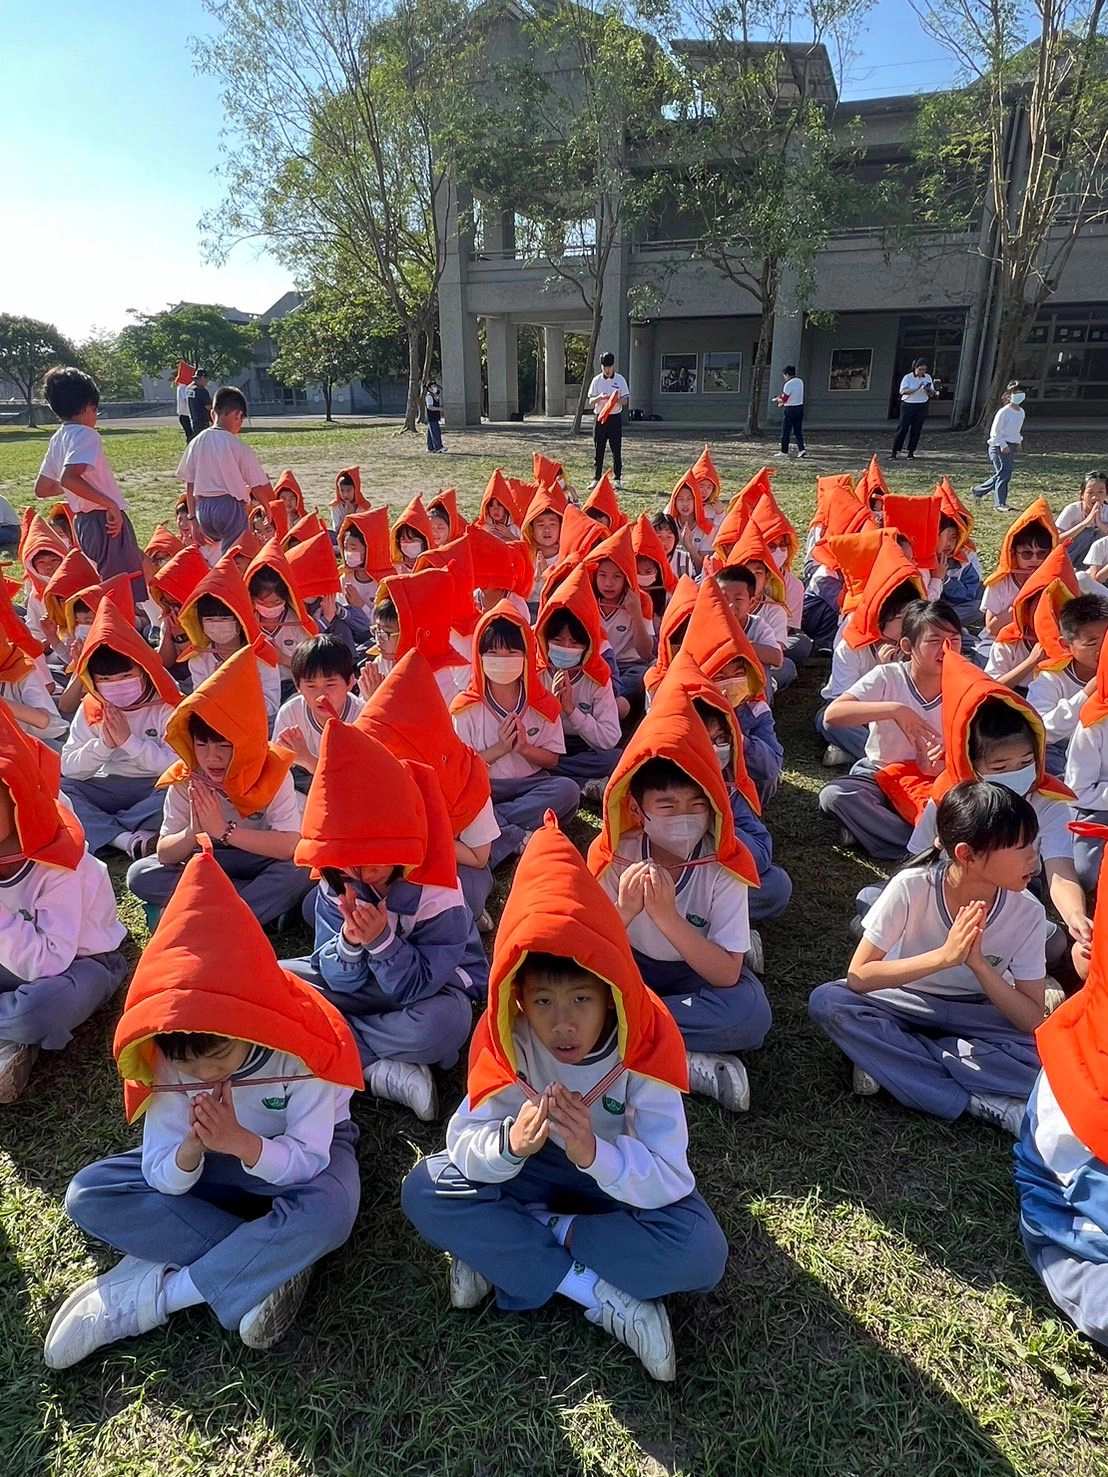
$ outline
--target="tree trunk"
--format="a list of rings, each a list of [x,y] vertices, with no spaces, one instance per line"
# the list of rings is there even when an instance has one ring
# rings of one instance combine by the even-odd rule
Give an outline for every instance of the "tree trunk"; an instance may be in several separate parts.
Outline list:
[[[415,432],[418,414],[421,380],[420,327],[418,323],[409,323],[407,327],[409,370],[407,400],[405,418],[402,432]]]
[[[1013,377],[1014,362],[1026,339],[1027,334],[1037,315],[1039,303],[1021,300],[1003,300],[1001,308],[1001,319],[992,371],[987,392],[980,405],[975,427],[986,427],[1001,402],[1004,391]]]
[[[765,394],[765,382],[771,357],[775,325],[778,271],[775,263],[768,260],[763,262],[760,284],[762,309],[759,334],[751,375],[750,392],[744,432],[747,436],[758,437],[762,435],[760,420]]]
[[[325,404],[325,421],[331,424],[333,420],[332,411],[333,385],[329,382],[325,382],[322,386]]]
[[[538,415],[544,414],[546,407],[545,360],[545,330],[535,329],[534,338],[536,352],[535,357],[535,377],[532,413]]]
[[[26,408],[27,426],[31,428],[35,427],[35,413],[33,399],[33,383],[31,383],[26,390]]]
[[[426,384],[432,379],[435,341],[433,319],[431,325],[424,329],[425,339],[421,383]]]
[[[594,300],[592,322],[584,374],[583,373],[572,429],[574,436],[580,432],[587,396],[588,387],[592,376],[595,371],[595,356],[598,343],[602,317],[603,299],[602,279],[598,278]]]

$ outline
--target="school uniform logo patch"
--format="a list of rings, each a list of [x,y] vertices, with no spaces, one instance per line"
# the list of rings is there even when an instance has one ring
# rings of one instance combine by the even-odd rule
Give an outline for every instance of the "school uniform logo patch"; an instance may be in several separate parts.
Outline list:
[[[267,1109],[277,1111],[284,1111],[287,1107],[288,1099],[286,1095],[282,1097],[270,1097],[262,1099],[262,1105]]]
[[[158,737],[156,729],[150,728],[144,731],[144,736],[154,739]]]
[[[588,703],[579,703],[578,706],[579,711],[587,714],[591,714],[593,710],[593,705]]]
[[[688,923],[695,928],[700,929],[706,929],[708,926],[708,920],[690,912],[687,916]]]
[[[602,1105],[605,1111],[614,1115],[624,1115],[626,1110],[624,1102],[616,1100],[606,1095],[602,1099]]]
[[[999,969],[1001,965],[1001,956],[985,956],[989,964],[995,969]]]

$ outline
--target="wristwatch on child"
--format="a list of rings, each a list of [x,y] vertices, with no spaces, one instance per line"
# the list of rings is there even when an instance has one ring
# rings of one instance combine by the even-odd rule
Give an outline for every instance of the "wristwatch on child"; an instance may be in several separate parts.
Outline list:
[[[218,840],[220,845],[227,845],[232,834],[237,828],[238,824],[237,820],[231,820]]]

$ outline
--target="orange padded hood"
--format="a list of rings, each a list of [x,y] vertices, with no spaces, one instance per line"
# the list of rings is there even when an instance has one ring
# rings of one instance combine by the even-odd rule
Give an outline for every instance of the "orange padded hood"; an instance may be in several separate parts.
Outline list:
[[[166,728],[166,740],[181,758],[164,772],[157,783],[162,789],[201,773],[188,725],[189,714],[194,713],[232,745],[233,755],[221,788],[237,811],[244,817],[265,810],[274,799],[293,763],[292,751],[268,742],[268,722],[261,680],[254,653],[247,647],[237,650],[188,696],[180,701]]]
[[[324,727],[318,763],[309,790],[294,858],[297,864],[308,868],[386,865],[401,867],[406,878],[414,883],[450,887],[458,885],[453,835],[446,806],[437,780],[428,765],[400,759],[362,729],[333,718]]]
[[[677,481],[664,510],[681,526],[682,521],[676,511],[676,501],[679,493],[686,488],[692,496],[694,501],[693,520],[703,533],[708,534],[713,533],[714,525],[711,519],[705,511],[704,500],[698,477],[690,469]]]
[[[851,648],[857,650],[881,640],[879,616],[882,605],[902,584],[910,583],[915,586],[921,600],[927,598],[918,568],[906,557],[894,538],[886,538],[881,543],[857,605],[843,632],[844,639]]]
[[[703,673],[690,656],[683,652],[678,652],[663,680],[663,688],[673,683],[681,687],[690,700],[699,700],[709,705],[718,712],[729,733],[732,751],[732,768],[736,787],[756,814],[761,814],[761,804],[756,787],[746,768],[744,740],[735,710],[720,687]]]
[[[1060,544],[1055,546],[1043,563],[1029,575],[1015,596],[1012,604],[1013,618],[996,636],[997,641],[1008,643],[1029,639],[1034,635],[1033,622],[1029,615],[1030,605],[1036,596],[1043,596],[1053,601],[1056,613],[1064,601],[1081,593],[1066,547]],[[1061,653],[1057,646],[1052,653],[1048,651],[1048,658],[1056,659]]]
[[[179,621],[196,651],[208,649],[211,644],[203,631],[201,620],[197,612],[197,604],[204,595],[212,595],[230,610],[238,620],[248,645],[259,658],[271,665],[276,665],[276,656],[272,647],[262,634],[245,581],[233,559],[229,554],[223,556],[193,589],[181,606]]]
[[[579,508],[568,503],[563,512],[558,552],[559,562],[570,557],[583,558],[599,543],[604,541],[606,535],[603,527],[596,521],[588,518]]]
[[[186,547],[181,539],[163,524],[158,524],[144,548],[144,552],[149,558],[162,557],[167,560],[180,552]]]
[[[398,538],[401,527],[406,526],[422,536],[428,549],[434,547],[431,524],[420,495],[417,494],[394,521],[390,528],[390,553],[394,564],[400,564],[403,559]]]
[[[1018,535],[1033,523],[1041,524],[1050,536],[1052,549],[1058,545],[1058,533],[1049,505],[1043,497],[1039,497],[1013,520],[1002,540],[997,567],[984,581],[984,586],[990,586],[1019,572],[1016,567],[1014,549]]]
[[[677,579],[661,541],[648,515],[644,513],[630,524],[632,550],[636,558],[649,559],[657,566],[662,584],[667,594],[672,594],[677,585]]]
[[[857,498],[864,504],[868,505],[869,500],[872,496],[877,495],[883,498],[890,495],[890,490],[882,471],[876,453],[873,453],[869,463],[858,482],[855,491]]]
[[[558,612],[567,611],[577,618],[587,633],[588,645],[580,668],[599,685],[611,685],[611,671],[601,654],[604,639],[601,614],[587,569],[581,565],[572,570],[543,603],[535,625],[535,633],[540,671],[553,670],[549,661],[546,631],[552,619]]]
[[[414,572],[418,574],[426,570],[442,570],[450,576],[452,597],[448,617],[449,627],[465,637],[473,633],[479,614],[475,599],[476,582],[473,565],[472,545],[470,539],[470,529],[462,537],[422,553],[415,562]]]
[[[1080,711],[1079,720],[1084,727],[1091,727],[1108,715],[1108,657],[1105,652],[1108,647],[1108,639],[1101,646],[1097,667],[1095,691],[1087,698]]]
[[[113,1051],[123,1079],[126,1119],[133,1122],[149,1104],[156,1064],[155,1035],[176,1032],[213,1033],[248,1042],[299,1058],[313,1075],[336,1086],[360,1090],[365,1084],[355,1040],[341,1013],[314,988],[282,969],[262,928],[210,851],[203,851],[190,859],[135,970],[114,1037]]]
[[[36,572],[33,566],[34,557],[41,553],[53,553],[64,561],[70,549],[58,536],[42,516],[29,507],[24,509],[24,519],[17,556],[23,565],[25,574],[37,595],[42,598],[48,580]]]
[[[786,569],[795,560],[800,542],[791,522],[780,508],[771,492],[766,492],[753,507],[751,518],[761,532],[767,544],[784,541],[787,547]]]
[[[19,853],[32,862],[71,871],[76,868],[85,851],[84,832],[74,812],[59,800],[61,769],[60,755],[21,729],[15,721],[7,704],[0,699],[0,781],[11,795]]]
[[[679,649],[674,646],[674,634],[690,619],[699,594],[699,587],[689,575],[683,575],[677,582],[661,619],[658,632],[657,652],[654,664],[647,670],[644,680],[646,690],[652,693],[664,675]]]
[[[65,627],[65,604],[68,599],[79,592],[100,584],[100,574],[79,548],[74,548],[65,554],[60,565],[43,589],[42,598],[47,613],[60,630]]]
[[[939,498],[942,513],[953,521],[958,527],[958,542],[954,551],[956,556],[966,549],[972,550],[973,546],[970,542],[975,520],[973,515],[958,496],[948,478],[944,476],[937,483],[934,492]]]
[[[690,470],[692,475],[702,482],[710,483],[708,493],[702,493],[706,504],[713,504],[719,501],[722,491],[722,481],[712,459],[709,446],[705,444],[704,448]]]
[[[412,650],[420,650],[434,672],[466,664],[466,659],[452,645],[449,638],[451,614],[454,598],[454,584],[451,574],[444,569],[431,568],[408,574],[392,575],[381,582],[375,597],[375,610],[388,599],[396,606],[399,624],[399,638],[396,650],[397,659]]]
[[[473,564],[474,589],[489,590],[503,589],[524,599],[529,597],[534,579],[531,555],[526,544],[521,540],[506,540],[499,538],[480,526],[471,525],[466,535]]]
[[[151,594],[164,611],[166,597],[181,606],[187,601],[197,586],[209,574],[209,566],[196,546],[185,546],[152,575],[149,584]]]
[[[832,503],[838,501],[841,494],[845,494],[866,511],[865,504],[856,496],[853,478],[848,474],[838,474],[816,478],[816,501],[810,528],[821,527],[826,534],[829,512]],[[844,529],[833,529],[831,531],[847,531]]]
[[[491,475],[484,490],[479,510],[478,519],[483,524],[493,522],[489,515],[489,504],[493,501],[499,502],[506,510],[509,522],[519,529],[524,510],[520,508],[515,493],[502,469],[497,467]]]
[[[338,594],[341,588],[341,579],[330,534],[322,531],[288,549],[286,555],[295,588],[302,601]]]
[[[941,513],[941,500],[934,495],[924,496],[912,496],[887,494],[883,504],[884,529],[894,529],[911,543],[913,560],[921,571],[935,568]]]
[[[629,520],[619,504],[611,473],[605,471],[582,506],[584,511],[592,510],[601,513],[607,518],[609,533],[614,533],[627,524]]]
[[[273,491],[273,496],[272,500],[282,502],[280,495],[283,490],[291,490],[295,496],[295,512],[298,519],[304,518],[307,512],[302,491],[296,477],[291,469],[286,469],[281,472],[276,480],[272,485]],[[286,518],[289,511],[285,508]]]
[[[755,862],[743,842],[736,836],[730,803],[720,765],[704,725],[682,683],[666,681],[659,687],[651,707],[622,754],[605,791],[602,829],[587,852],[589,868],[598,879],[613,864],[624,834],[639,828],[629,809],[631,779],[637,770],[651,759],[664,758],[674,763],[698,785],[708,799],[714,813],[710,834],[714,840],[715,861],[749,886],[760,885]]]
[[[764,591],[768,598],[781,604],[785,603],[785,590],[782,576],[775,563],[767,541],[756,521],[752,517],[747,523],[741,535],[730,551],[726,561],[726,565],[748,567],[754,563],[761,563],[766,571]]]
[[[533,631],[514,606],[505,599],[481,616],[474,634],[470,681],[466,689],[456,696],[450,706],[451,713],[457,713],[486,700],[485,676],[481,662],[480,643],[486,629],[497,619],[505,619],[519,629],[524,641],[525,666],[522,680],[525,687],[527,705],[552,722],[560,718],[561,708],[559,701],[545,689],[538,675],[538,655]]]
[[[449,816],[452,835],[457,836],[474,820],[490,798],[491,789],[488,768],[477,752],[456,735],[448,710],[429,663],[417,649],[402,657],[366,702],[353,724],[386,747],[396,758],[425,764],[437,775]]]
[[[289,599],[297,620],[303,627],[308,637],[313,637],[318,634],[319,628],[308,612],[300,589],[289,559],[282,551],[276,539],[272,539],[265,544],[246,569],[243,578],[248,588],[255,575],[267,570],[281,581],[289,593]],[[327,549],[332,565],[334,561]]]
[[[365,569],[372,579],[379,580],[395,572],[391,549],[391,542],[387,508],[382,507],[348,515],[341,524],[338,536],[340,548],[348,531],[355,531],[362,539],[366,547]]]
[[[451,487],[439,491],[426,505],[429,517],[433,510],[439,510],[446,514],[448,525],[448,540],[452,541],[461,538],[470,526],[458,508],[456,490]]]
[[[347,478],[353,483],[354,489],[353,512],[359,512],[368,511],[370,506],[362,491],[360,469],[357,465],[342,470],[336,475],[335,484],[335,495],[330,505],[334,507],[339,506],[348,506],[339,498],[338,485],[342,479]]]
[[[741,660],[746,668],[751,694],[756,697],[764,696],[767,686],[765,671],[750,642],[714,579],[708,579],[700,586],[681,651],[688,654],[709,678],[714,679],[723,668],[736,660]]]
[[[103,646],[124,657],[142,670],[154,688],[160,701],[173,709],[181,702],[181,693],[156,653],[128,621],[109,593],[97,604],[92,623],[75,663],[75,672],[93,699],[97,698],[96,686],[89,671],[89,663],[94,653]]]
[[[560,462],[537,451],[533,456],[533,470],[534,480],[542,486],[552,487],[558,486],[565,490],[567,483],[567,479],[564,467]]]
[[[533,522],[544,513],[554,513],[562,522],[567,506],[566,499],[560,487],[541,486],[529,502],[520,527],[522,539],[527,545],[533,557],[537,556],[537,547],[532,530]]]
[[[688,1082],[686,1050],[671,1012],[643,983],[616,908],[591,874],[573,844],[563,835],[549,810],[542,828],[533,834],[520,858],[499,924],[491,966],[488,1005],[476,1028],[470,1050],[467,1092],[472,1107],[518,1081],[513,1027],[520,1012],[515,976],[530,953],[550,954],[574,960],[584,970],[605,981],[610,988],[618,1025],[618,1051],[624,1068],[687,1092]]]

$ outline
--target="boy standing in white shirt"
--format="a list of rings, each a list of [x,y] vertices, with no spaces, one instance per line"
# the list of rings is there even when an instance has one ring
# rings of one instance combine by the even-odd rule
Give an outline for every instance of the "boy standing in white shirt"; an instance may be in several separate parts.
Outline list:
[[[622,412],[629,402],[629,387],[624,377],[615,371],[615,355],[606,351],[600,358],[601,372],[593,378],[589,386],[588,399],[594,414],[594,443],[595,461],[594,482],[599,481],[603,473],[605,448],[611,447],[614,480],[617,491],[621,489],[622,465]],[[618,402],[602,421],[598,418],[607,400],[616,390],[619,394]]]
[[[207,539],[221,542],[221,553],[226,553],[248,529],[247,507],[250,501],[269,503],[274,491],[254,451],[239,439],[248,410],[246,398],[239,389],[224,386],[217,391],[214,402],[215,424],[199,432],[189,443],[176,472],[177,479],[186,483],[186,499],[189,515]]]

